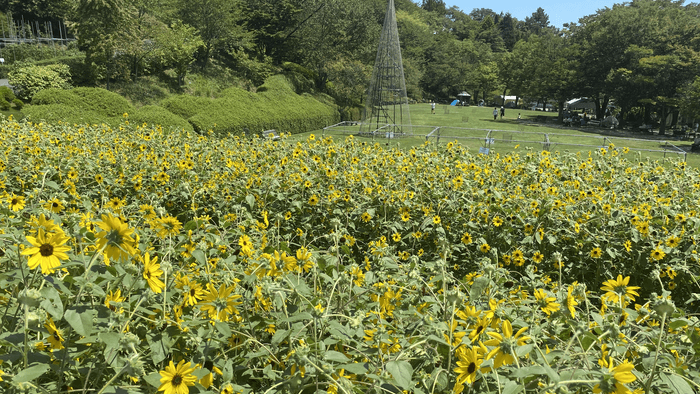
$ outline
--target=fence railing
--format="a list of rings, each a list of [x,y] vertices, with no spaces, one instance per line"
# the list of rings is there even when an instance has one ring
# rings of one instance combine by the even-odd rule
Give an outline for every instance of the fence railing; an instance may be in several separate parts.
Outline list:
[[[380,138],[419,138],[439,144],[441,140],[463,140],[480,141],[481,145],[480,152],[487,154],[499,146],[507,146],[511,147],[516,144],[540,145],[542,150],[551,150],[557,146],[561,146],[596,149],[605,148],[613,144],[620,147],[626,147],[633,151],[662,153],[664,158],[669,154],[682,155],[684,160],[687,160],[687,152],[669,140],[656,140],[636,138],[584,135],[533,132],[514,130],[464,128],[448,126],[412,126],[413,134],[400,136],[387,133],[383,130],[395,125],[385,125],[372,132],[365,133],[361,136],[370,137],[374,140]],[[361,124],[357,122],[342,122],[323,129],[323,134],[330,133],[352,134],[359,135]],[[660,145],[659,149],[635,147],[639,142],[644,143],[654,142]]]

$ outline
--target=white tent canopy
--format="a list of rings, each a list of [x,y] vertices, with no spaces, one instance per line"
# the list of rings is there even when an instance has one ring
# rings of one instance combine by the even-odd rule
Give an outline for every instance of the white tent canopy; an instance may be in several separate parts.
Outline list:
[[[580,109],[595,109],[595,103],[591,100],[585,97],[581,97],[583,98],[578,98],[567,101],[565,107],[571,110]]]

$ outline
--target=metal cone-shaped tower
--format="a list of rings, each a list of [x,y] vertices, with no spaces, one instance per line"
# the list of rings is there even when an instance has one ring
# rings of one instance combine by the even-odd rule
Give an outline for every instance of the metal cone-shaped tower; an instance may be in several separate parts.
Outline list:
[[[386,14],[382,30],[376,59],[363,114],[361,128],[362,133],[384,133],[388,136],[399,136],[412,133],[406,88],[394,4],[394,0],[389,0]]]

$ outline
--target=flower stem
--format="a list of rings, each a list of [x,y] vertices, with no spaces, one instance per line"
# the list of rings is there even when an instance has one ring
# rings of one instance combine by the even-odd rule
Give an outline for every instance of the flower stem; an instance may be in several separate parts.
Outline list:
[[[655,372],[658,359],[660,352],[660,348],[665,328],[665,321],[668,313],[664,313],[662,317],[658,341],[657,342],[657,347],[655,356],[651,371],[648,379],[645,385],[645,392],[649,394],[651,385]]]

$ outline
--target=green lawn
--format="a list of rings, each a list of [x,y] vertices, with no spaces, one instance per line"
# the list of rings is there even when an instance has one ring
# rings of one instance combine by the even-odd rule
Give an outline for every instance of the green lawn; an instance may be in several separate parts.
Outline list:
[[[667,141],[660,139],[643,139],[642,135],[632,134],[630,138],[612,136],[604,129],[596,127],[563,127],[557,123],[557,113],[525,110],[506,109],[505,117],[494,121],[492,115],[493,107],[457,107],[445,105],[437,105],[435,114],[431,114],[429,103],[410,105],[410,111],[413,136],[399,138],[373,137],[362,137],[368,140],[392,146],[408,147],[423,144],[427,139],[432,142],[441,144],[456,141],[474,151],[487,147],[493,152],[501,153],[511,151],[517,146],[521,149],[529,147],[538,151],[547,147],[552,151],[588,151],[613,144],[619,148],[626,147],[637,153],[629,157],[638,160],[684,159],[684,154],[673,153],[679,151],[672,146],[689,147],[692,141],[673,141],[669,135]],[[312,132],[318,134],[338,136],[353,134],[359,131],[359,126],[348,126]],[[688,153],[686,160],[690,166],[700,167],[700,155]],[[294,141],[304,139],[311,133],[306,133],[290,137]],[[522,119],[517,119],[519,112]]]

